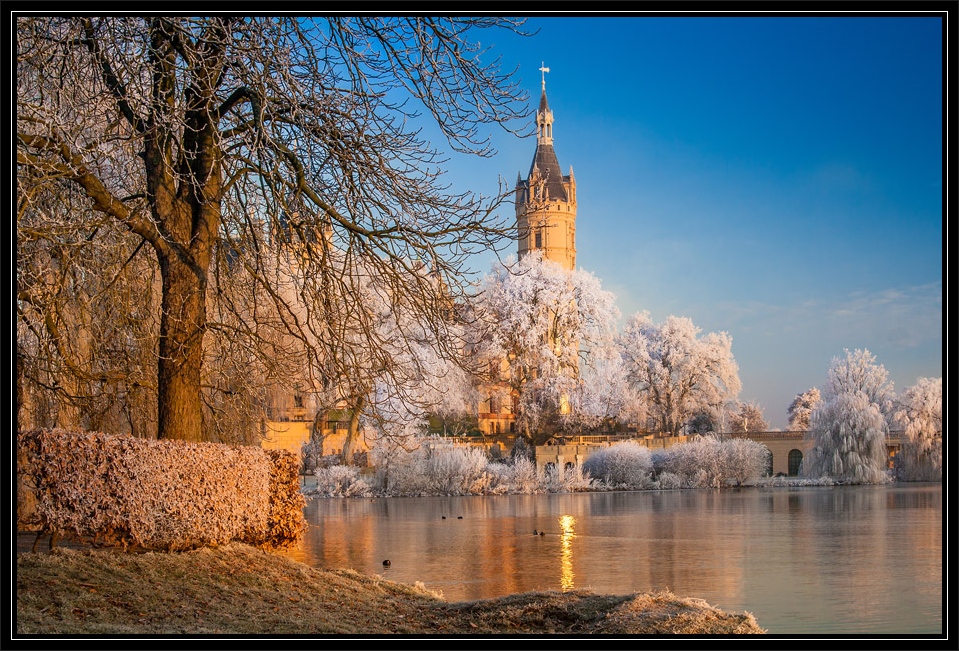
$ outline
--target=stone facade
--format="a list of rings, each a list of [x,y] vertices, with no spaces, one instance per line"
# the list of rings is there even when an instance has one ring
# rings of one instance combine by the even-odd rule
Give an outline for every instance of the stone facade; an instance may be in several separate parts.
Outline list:
[[[264,421],[262,428],[261,448],[287,450],[301,456],[302,446],[310,440],[311,429],[313,424],[313,420],[290,420],[286,421]],[[324,427],[321,455],[342,454],[347,432],[345,426]],[[361,432],[354,443],[353,449],[356,454],[368,451],[370,447]]]

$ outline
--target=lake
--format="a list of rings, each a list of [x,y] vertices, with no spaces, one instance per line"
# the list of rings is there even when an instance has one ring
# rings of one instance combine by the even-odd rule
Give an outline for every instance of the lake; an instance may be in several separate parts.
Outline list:
[[[299,547],[286,553],[294,559],[319,568],[346,568],[408,584],[419,582],[451,601],[471,601],[530,591],[588,589],[597,593],[617,595],[668,589],[678,596],[699,598],[727,612],[749,611],[770,634],[790,635],[871,634],[942,634],[942,485],[937,483],[870,486],[763,488],[453,497],[312,499],[304,510],[310,526]]]

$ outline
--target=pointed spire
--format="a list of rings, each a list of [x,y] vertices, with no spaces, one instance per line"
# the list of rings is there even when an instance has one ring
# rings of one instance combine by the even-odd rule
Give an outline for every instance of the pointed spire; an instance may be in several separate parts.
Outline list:
[[[552,127],[553,121],[553,115],[548,105],[545,89],[545,73],[550,70],[543,64],[539,70],[542,72],[542,93],[536,118],[537,126],[537,145],[551,145],[553,141]]]
[[[550,111],[548,104],[546,92],[542,91],[541,97],[539,105],[538,112],[544,114]]]
[[[543,74],[543,88],[539,108],[536,114],[536,124],[537,128],[536,137],[537,146],[530,169],[528,183],[533,193],[534,179],[543,184],[540,191],[544,198],[549,197],[555,199],[566,200],[566,191],[563,184],[563,176],[553,146],[553,130],[554,116],[548,105],[545,89],[545,73],[550,70],[543,64],[540,69]]]

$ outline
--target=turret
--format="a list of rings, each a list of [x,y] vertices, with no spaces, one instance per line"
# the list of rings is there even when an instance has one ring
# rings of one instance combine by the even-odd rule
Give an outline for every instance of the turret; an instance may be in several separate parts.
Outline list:
[[[557,262],[569,270],[575,269],[575,232],[576,204],[575,183],[571,166],[569,176],[563,176],[554,148],[554,116],[549,107],[545,87],[545,73],[550,70],[543,65],[540,69],[543,74],[541,97],[536,117],[537,131],[537,143],[527,180],[518,175],[515,195],[518,230],[518,254],[520,258],[531,250],[541,250],[545,258]]]

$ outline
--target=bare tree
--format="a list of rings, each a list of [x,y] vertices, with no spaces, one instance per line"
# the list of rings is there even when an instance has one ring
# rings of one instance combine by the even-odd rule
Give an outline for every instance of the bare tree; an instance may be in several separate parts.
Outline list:
[[[467,255],[501,243],[510,230],[495,213],[508,191],[493,197],[451,192],[442,177],[443,156],[419,135],[419,111],[430,116],[455,152],[492,155],[484,124],[509,126],[527,115],[524,95],[473,37],[475,30],[521,30],[521,22],[497,18],[391,17],[65,17],[17,16],[17,120],[18,244],[29,224],[38,240],[60,230],[77,249],[123,233],[129,242],[117,249],[158,273],[159,282],[155,357],[157,436],[197,441],[210,437],[203,424],[204,399],[208,413],[225,412],[244,368],[261,365],[266,373],[281,378],[284,364],[296,359],[310,385],[321,389],[334,378],[349,377],[349,356],[341,356],[344,331],[363,333],[371,350],[383,349],[374,328],[361,325],[358,274],[375,274],[393,303],[418,315],[430,327],[442,329],[442,305],[467,290],[460,274]],[[43,293],[42,273],[18,264],[20,322],[55,348],[71,335],[56,328],[58,300]],[[227,369],[204,385],[204,368],[221,354],[232,357],[236,369]],[[62,255],[54,273],[71,274],[76,260]],[[23,352],[65,360],[61,350]],[[293,279],[285,289],[275,282],[286,268]],[[433,274],[413,273],[415,265],[426,263]],[[222,346],[211,358],[208,342],[211,338]],[[334,250],[344,262],[331,265]],[[54,383],[61,370],[50,367]]]
[[[130,234],[121,232],[80,205],[71,213],[58,211],[57,205],[47,202],[30,210],[30,198],[21,197],[17,243],[18,267],[17,373],[20,384],[17,418],[21,427],[78,425],[93,430],[127,431],[140,436],[156,436],[156,337],[158,329],[159,275],[155,262],[140,253]],[[66,189],[61,198],[71,203],[78,198]]]

